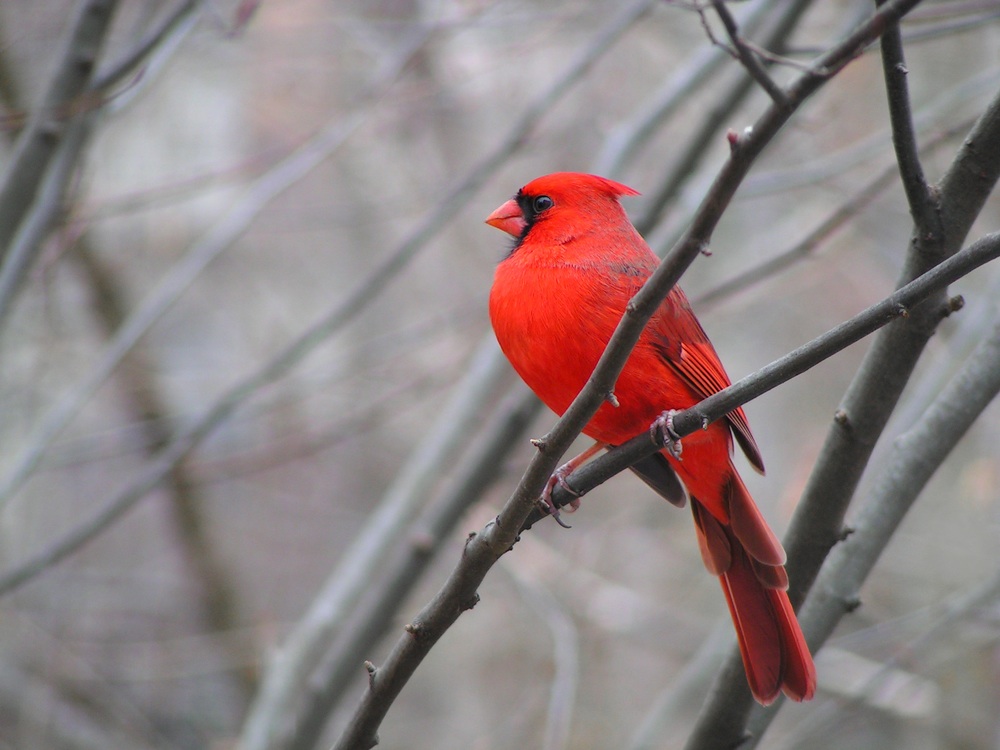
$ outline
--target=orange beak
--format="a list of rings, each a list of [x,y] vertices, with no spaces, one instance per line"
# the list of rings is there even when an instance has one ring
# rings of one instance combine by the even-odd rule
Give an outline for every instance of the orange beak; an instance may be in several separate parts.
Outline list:
[[[517,238],[520,237],[527,224],[525,220],[522,212],[516,200],[512,199],[502,205],[487,217],[484,222],[507,233]]]

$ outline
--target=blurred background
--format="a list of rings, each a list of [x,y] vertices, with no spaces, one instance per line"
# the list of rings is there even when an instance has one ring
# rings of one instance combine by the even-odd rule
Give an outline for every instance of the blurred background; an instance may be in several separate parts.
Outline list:
[[[491,0],[270,0],[258,3],[217,0],[181,12],[153,53],[112,81],[91,105],[56,223],[0,320],[0,480],[4,489],[0,537],[0,748],[235,748],[270,661],[360,534],[409,458],[422,447],[490,336],[486,305],[492,272],[510,240],[482,223],[485,216],[533,177],[556,170],[599,171],[644,193],[626,205],[657,251],[667,249],[726,156],[725,131],[747,127],[768,104],[758,87],[737,87],[743,69],[727,55],[659,118],[650,114],[713,49],[699,14],[686,2],[653,2],[625,23],[633,3]],[[589,495],[566,529],[539,523],[485,580],[479,605],[444,636],[391,710],[380,734],[389,748],[679,747],[689,730],[730,627],[718,583],[703,570],[688,517],[623,475]],[[765,741],[768,747],[988,748],[1000,743],[999,416],[996,405],[982,416],[915,506],[862,592],[863,603],[819,654],[820,692],[811,704],[786,708]],[[869,52],[819,92],[766,151],[683,284],[733,379],[747,375],[883,297],[895,286],[912,228],[906,204],[892,171],[893,159],[879,57]],[[1000,83],[1000,18],[994,1],[944,0],[924,3],[904,26],[911,88],[928,177],[937,180]],[[868,344],[864,341],[745,407],[769,471],[764,478],[737,464],[772,527],[783,533],[837,407]],[[80,3],[63,0],[5,0],[0,7],[0,86],[3,163],[53,77]],[[328,742],[362,693],[365,659],[380,663],[400,629],[439,588],[470,533],[497,515],[554,416],[541,410],[386,624],[391,636],[354,657],[355,677],[336,705]],[[858,493],[865,494],[894,435],[910,426],[992,324],[1000,274],[989,265],[953,287],[967,303],[935,336]],[[808,3],[782,48],[792,63],[772,68],[781,83],[870,12],[870,2]],[[283,356],[293,365],[253,384],[239,406],[153,488],[123,502],[167,441],[191,428],[233,388]],[[122,58],[184,3],[122,0],[101,51],[98,71]],[[839,211],[843,218],[774,274],[717,296],[717,287],[793,249]],[[504,369],[484,392],[462,443],[471,443],[516,380]],[[463,466],[460,443],[429,479],[431,497]],[[87,527],[94,537],[55,562],[43,556]],[[970,238],[1000,226],[1000,203],[992,199]],[[320,320],[331,325],[305,341],[293,363],[286,349]],[[62,428],[45,432],[71,397],[80,402]],[[741,22],[764,3],[732,3]],[[116,345],[124,355],[100,378]]]

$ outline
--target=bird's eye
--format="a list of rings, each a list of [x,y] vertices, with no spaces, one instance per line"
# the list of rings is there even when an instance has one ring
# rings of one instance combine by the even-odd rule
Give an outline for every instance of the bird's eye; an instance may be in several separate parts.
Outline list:
[[[535,213],[540,213],[552,207],[554,203],[550,196],[542,195],[534,198],[532,202],[532,208]]]

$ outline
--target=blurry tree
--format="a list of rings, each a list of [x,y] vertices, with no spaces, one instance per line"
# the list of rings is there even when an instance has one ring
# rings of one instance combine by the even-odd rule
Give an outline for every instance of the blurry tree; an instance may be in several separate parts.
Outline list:
[[[375,738],[412,748],[733,747],[746,735],[778,747],[994,748],[998,726],[998,478],[1000,322],[996,305],[999,209],[991,194],[1000,171],[1000,12],[994,0],[528,2],[11,0],[0,5],[0,400],[0,715],[4,747],[369,747]],[[648,447],[640,441],[596,459],[577,480],[593,488],[568,533],[531,515],[539,489],[600,398],[584,392],[578,413],[556,423],[512,376],[488,333],[484,299],[504,243],[481,219],[529,178],[560,169],[598,172],[643,189],[632,217],[666,262],[644,299],[654,302],[680,274],[730,373],[749,376],[678,419],[683,432],[745,401],[770,473],[747,483],[775,527],[786,526],[793,596],[820,667],[819,696],[779,714],[752,705],[713,578],[703,573],[688,521],[628,478],[602,482]],[[545,434],[548,450],[536,451],[526,438]]]

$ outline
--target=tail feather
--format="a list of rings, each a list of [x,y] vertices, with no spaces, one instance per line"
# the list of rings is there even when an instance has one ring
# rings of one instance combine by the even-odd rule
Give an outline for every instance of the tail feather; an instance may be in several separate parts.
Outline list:
[[[816,675],[814,662],[785,590],[769,590],[769,594],[778,613],[778,622],[782,632],[782,639],[785,644],[785,666],[782,690],[790,699],[798,701],[810,700],[814,695],[816,687]]]
[[[786,555],[780,542],[763,517],[735,469],[731,469],[723,491],[727,502],[730,525],[734,534],[751,557],[760,562],[770,566],[782,566],[786,561]]]
[[[815,692],[816,679],[813,661],[785,591],[787,576],[782,565],[770,565],[765,561],[753,558],[732,527],[719,521],[699,502],[692,498],[691,504],[703,557],[709,570],[719,576],[736,631],[741,655],[750,688],[756,700],[764,705],[771,704],[781,691],[794,700],[809,700]],[[767,557],[775,559],[771,549]]]

